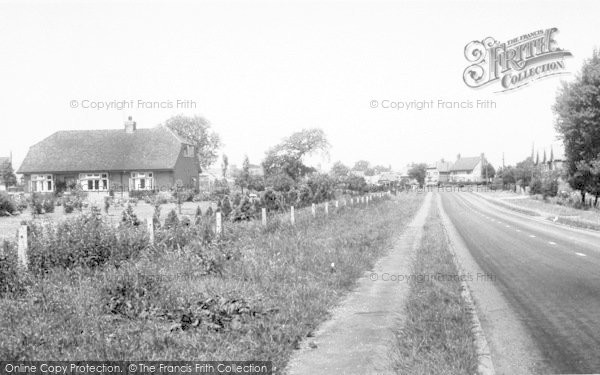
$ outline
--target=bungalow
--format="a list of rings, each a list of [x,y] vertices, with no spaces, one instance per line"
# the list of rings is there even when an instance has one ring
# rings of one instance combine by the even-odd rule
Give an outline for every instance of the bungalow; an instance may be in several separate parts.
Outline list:
[[[482,173],[485,160],[484,154],[482,154],[478,157],[462,157],[458,153],[457,159],[450,169],[449,178],[449,182],[483,182],[485,178]]]
[[[31,147],[18,171],[25,176],[25,192],[54,192],[79,185],[84,191],[104,196],[111,190],[125,194],[133,190],[165,190],[177,185],[196,187],[200,168],[192,143],[177,135],[165,126],[138,130],[134,121],[130,118],[124,122],[124,130],[93,130],[59,131]]]

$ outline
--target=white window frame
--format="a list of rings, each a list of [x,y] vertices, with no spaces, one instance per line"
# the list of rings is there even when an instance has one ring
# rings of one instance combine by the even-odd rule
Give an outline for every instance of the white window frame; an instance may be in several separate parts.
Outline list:
[[[79,183],[83,191],[98,192],[105,192],[110,190],[110,185],[109,174],[106,172],[99,173],[79,173]],[[90,183],[92,184],[92,188],[90,190]]]
[[[30,180],[30,192],[38,192],[42,193],[47,192],[54,192],[55,185],[53,175],[51,174],[32,174]]]
[[[194,157],[194,146],[192,145],[186,145],[185,153],[185,157]]]
[[[154,190],[154,173],[150,171],[138,172],[130,172],[129,184],[130,190]]]

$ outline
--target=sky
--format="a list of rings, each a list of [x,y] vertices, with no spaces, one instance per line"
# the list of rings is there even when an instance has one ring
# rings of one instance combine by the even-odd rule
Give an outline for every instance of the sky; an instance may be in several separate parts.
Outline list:
[[[454,160],[457,154],[474,157],[484,153],[493,165],[514,164],[530,154],[533,143],[542,148],[557,141],[551,108],[562,80],[570,81],[600,43],[600,2],[596,1],[497,1],[193,1],[0,1],[0,156],[12,153],[17,169],[30,146],[59,130],[122,128],[124,120],[131,115],[140,127],[152,127],[177,114],[204,116],[225,143],[220,152],[228,155],[230,163],[239,165],[247,154],[253,164],[262,161],[266,150],[297,130],[316,127],[323,129],[332,147],[327,158],[311,160],[325,168],[338,159],[349,166],[361,159],[399,169],[411,162],[432,162],[439,159]],[[567,75],[549,77],[513,91],[497,93],[499,86],[473,89],[463,83],[463,72],[469,64],[463,53],[467,43],[491,36],[502,42],[536,30],[557,27],[556,42],[574,56],[565,60]],[[393,102],[430,101],[441,102],[494,101],[495,108],[457,108],[403,109],[381,108]],[[112,103],[113,108],[91,108],[102,103]],[[133,105],[119,109],[113,106],[123,101]]]

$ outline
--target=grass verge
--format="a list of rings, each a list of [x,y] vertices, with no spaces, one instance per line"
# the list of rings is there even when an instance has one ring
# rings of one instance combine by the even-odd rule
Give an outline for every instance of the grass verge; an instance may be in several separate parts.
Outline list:
[[[424,229],[423,239],[414,261],[412,274],[417,276],[410,279],[410,291],[406,309],[406,319],[396,333],[396,345],[391,352],[396,372],[403,374],[474,374],[477,368],[477,356],[474,344],[474,337],[471,331],[472,323],[466,303],[461,297],[461,284],[457,277],[458,273],[449,250],[445,232],[436,207],[434,205]]]
[[[412,218],[422,202],[422,196],[411,195],[371,204],[366,208],[345,208],[326,217],[299,221],[292,227],[283,219],[275,219],[264,229],[259,222],[244,223],[226,228],[225,239],[213,246],[197,244],[171,251],[145,252],[138,258],[93,270],[82,269],[54,270],[32,282],[27,293],[22,297],[0,299],[0,358],[12,360],[270,360],[281,371],[299,342],[317,327],[366,269],[389,250],[395,237]]]

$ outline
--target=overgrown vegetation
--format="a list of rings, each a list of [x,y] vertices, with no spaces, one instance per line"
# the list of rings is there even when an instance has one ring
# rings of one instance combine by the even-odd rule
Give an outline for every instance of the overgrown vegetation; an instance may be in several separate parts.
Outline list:
[[[461,296],[461,284],[457,277],[459,273],[454,265],[441,221],[434,205],[427,222],[422,242],[413,265],[412,274],[418,276],[410,279],[410,292],[406,310],[406,319],[401,328],[396,334],[396,347],[391,350],[395,365],[395,370],[399,373],[422,374],[475,374],[477,367],[477,357],[471,330],[471,319],[466,305]],[[429,277],[432,275],[450,276],[439,280]]]
[[[0,299],[0,337],[0,357],[9,360],[29,360],[46,358],[127,359],[136,358],[191,359],[204,360],[217,358],[273,360],[280,373],[296,345],[327,316],[327,312],[367,269],[391,246],[393,237],[411,218],[421,203],[421,195],[406,195],[391,201],[370,204],[368,208],[346,207],[316,219],[300,210],[295,226],[290,226],[287,217],[272,216],[266,229],[257,220],[226,224],[221,238],[214,237],[211,226],[215,219],[205,214],[195,217],[198,223],[182,220],[168,228],[157,228],[154,247],[145,243],[145,226],[122,225],[109,233],[97,212],[84,215],[85,220],[73,218],[53,235],[39,233],[50,228],[33,227],[31,239],[31,269],[44,269],[31,282],[26,295]],[[332,262],[336,264],[336,273],[329,269]],[[47,261],[42,268],[40,259]],[[66,230],[74,232],[67,237]]]

